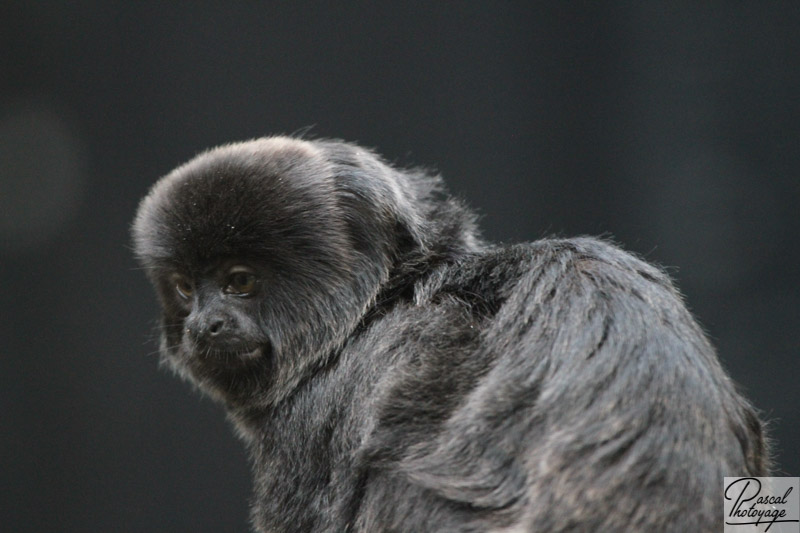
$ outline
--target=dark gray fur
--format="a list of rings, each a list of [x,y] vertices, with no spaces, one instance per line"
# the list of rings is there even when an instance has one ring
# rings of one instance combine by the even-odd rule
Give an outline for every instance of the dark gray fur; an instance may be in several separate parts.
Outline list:
[[[392,168],[368,150],[343,142],[298,140],[278,137],[225,146],[205,152],[160,180],[141,204],[133,229],[136,253],[156,288],[163,306],[162,359],[225,406],[250,452],[254,473],[253,522],[260,532],[334,532],[721,531],[723,476],[764,476],[769,472],[760,421],[722,369],[713,350],[664,272],[601,240],[586,238],[547,240],[501,248],[479,238],[471,212],[444,192],[439,177]],[[221,292],[220,265],[248,264],[258,272],[258,292],[247,299]],[[193,301],[181,304],[169,276],[177,271],[195,281]],[[206,336],[212,321],[224,324],[224,343]]]

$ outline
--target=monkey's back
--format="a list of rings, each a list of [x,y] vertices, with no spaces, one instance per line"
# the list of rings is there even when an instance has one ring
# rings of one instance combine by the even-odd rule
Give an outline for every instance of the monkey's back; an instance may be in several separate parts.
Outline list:
[[[374,320],[366,333],[386,363],[387,374],[376,384],[366,436],[357,454],[358,500],[350,509],[350,521],[358,531],[610,531],[717,530],[722,520],[720,489],[724,475],[765,475],[763,442],[758,421],[749,405],[736,393],[708,342],[662,271],[602,241],[582,237],[492,249],[443,266],[415,286],[413,301],[397,305],[382,319]]]

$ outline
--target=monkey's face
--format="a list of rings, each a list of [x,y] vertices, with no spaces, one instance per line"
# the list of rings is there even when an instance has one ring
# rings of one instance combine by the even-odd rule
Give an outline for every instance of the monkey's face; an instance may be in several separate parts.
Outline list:
[[[163,307],[161,345],[163,358],[182,375],[219,399],[238,405],[265,404],[287,394],[309,373],[321,367],[355,326],[388,270],[386,229],[396,226],[392,220],[381,226],[379,219],[369,217],[376,210],[363,201],[371,181],[354,190],[358,164],[337,167],[322,149],[311,143],[275,137],[214,149],[181,166],[158,182],[141,204],[133,229],[136,253],[156,287]]]
[[[234,260],[227,260],[205,271],[192,273],[177,271],[167,272],[161,281],[163,298],[173,310],[173,323],[166,326],[166,355],[176,359],[183,365],[191,366],[201,364],[210,370],[218,366],[228,368],[241,365],[269,355],[270,345],[268,336],[257,319],[260,315],[259,306],[263,299],[263,273],[256,267]]]

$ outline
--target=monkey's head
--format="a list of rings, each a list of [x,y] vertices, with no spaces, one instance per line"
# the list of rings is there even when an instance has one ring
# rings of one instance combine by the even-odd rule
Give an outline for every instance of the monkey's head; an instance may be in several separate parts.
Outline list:
[[[321,368],[358,324],[405,246],[424,247],[421,216],[414,207],[421,184],[408,182],[409,177],[388,167],[371,153],[353,145],[329,141],[309,142],[279,136],[219,147],[199,155],[158,181],[141,203],[133,227],[134,251],[155,287],[163,309],[160,345],[163,360],[210,394],[236,408],[266,405],[288,394],[308,374]]]

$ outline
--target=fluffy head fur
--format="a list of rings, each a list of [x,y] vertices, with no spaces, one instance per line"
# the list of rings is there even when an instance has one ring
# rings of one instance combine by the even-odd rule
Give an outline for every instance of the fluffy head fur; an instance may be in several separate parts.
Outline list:
[[[665,274],[609,244],[590,238],[548,241],[497,248],[480,241],[470,212],[444,192],[438,177],[392,168],[371,152],[348,143],[275,137],[219,147],[203,153],[160,180],[142,202],[133,227],[136,254],[156,287],[163,307],[162,355],[178,372],[226,405],[250,448],[255,479],[254,522],[258,531],[633,531],[718,529],[721,524],[720,486],[724,475],[766,475],[769,466],[758,416],[737,392]]]

